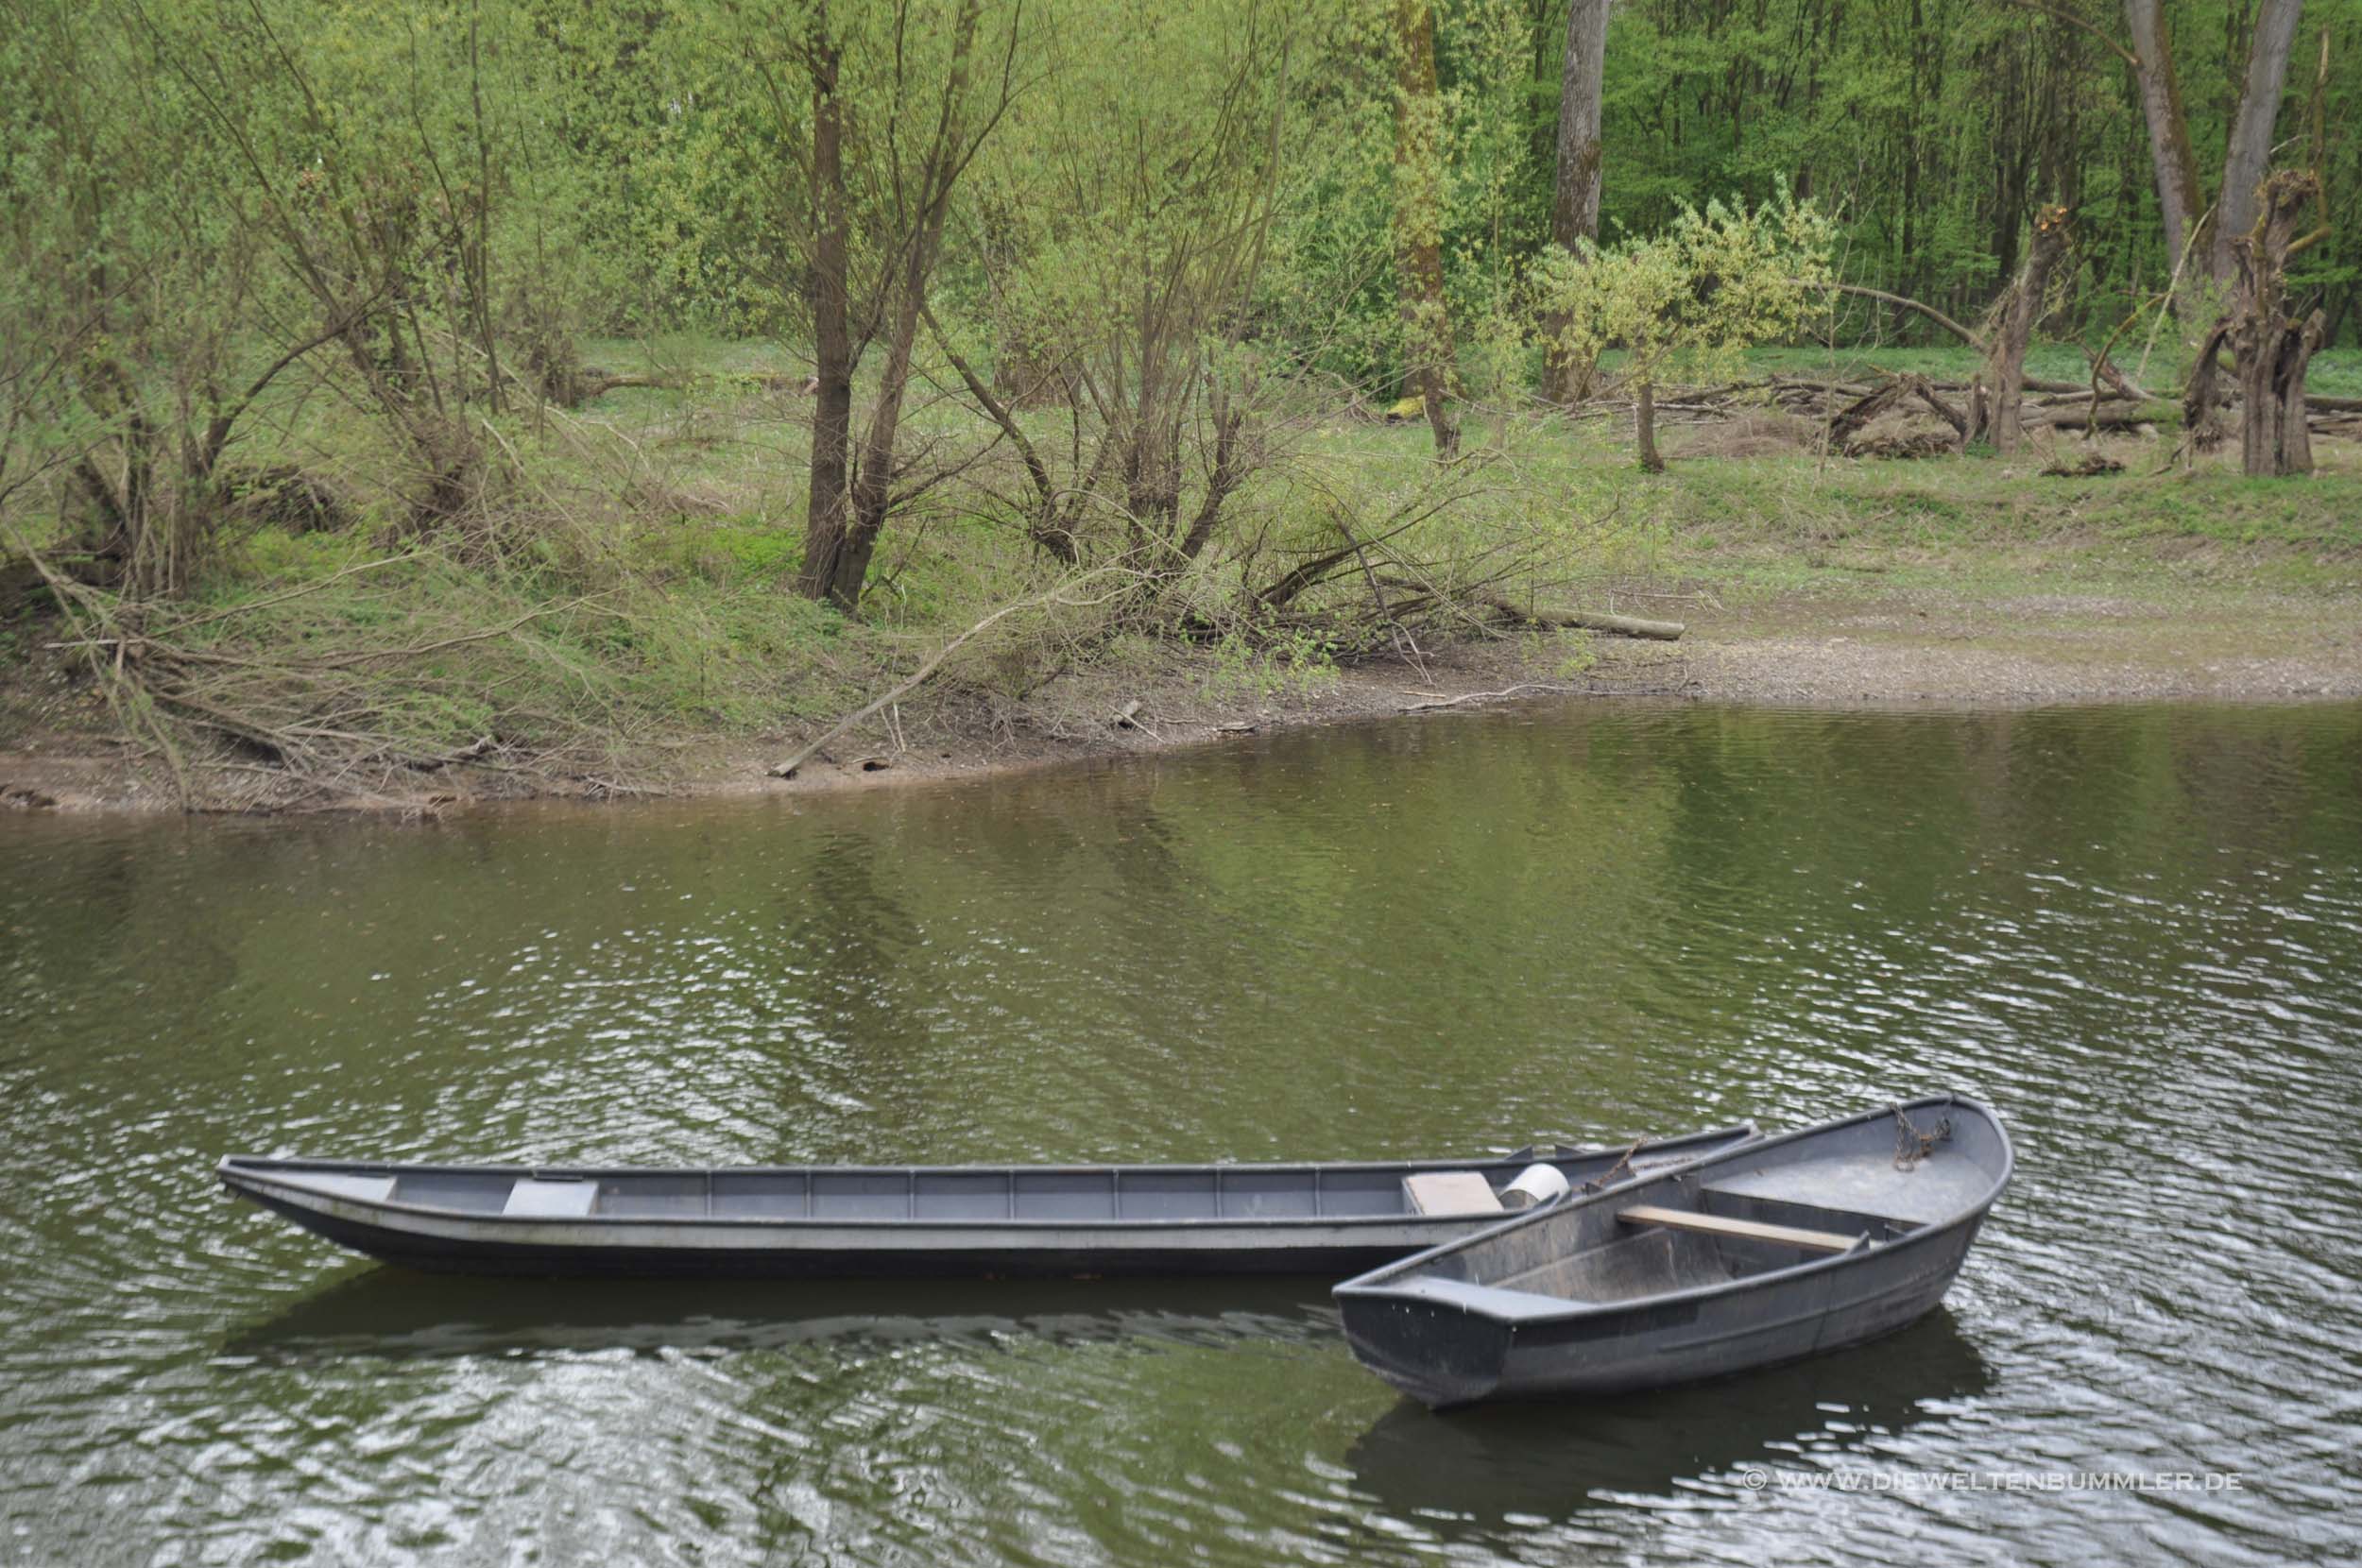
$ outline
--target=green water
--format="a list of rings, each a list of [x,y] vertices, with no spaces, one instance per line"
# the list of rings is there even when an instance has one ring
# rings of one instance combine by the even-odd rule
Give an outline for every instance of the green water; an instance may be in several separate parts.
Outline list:
[[[1600,707],[1429,719],[986,784],[794,802],[501,812],[427,826],[346,821],[136,822],[0,816],[0,1560],[72,1564],[271,1561],[1128,1563],[2298,1560],[2352,1552],[2362,1394],[2362,707],[2337,707],[1915,714]],[[1121,1160],[1429,1155],[1754,1118],[1774,1130],[1943,1087],[1986,1098],[2011,1124],[2020,1170],[1942,1313],[1890,1341],[1731,1383],[1609,1404],[1428,1416],[1357,1368],[1317,1280],[1252,1284],[592,1286],[430,1279],[367,1265],[217,1194],[208,1167],[227,1150],[559,1162]],[[1750,1490],[1751,1468],[1799,1474],[2194,1472],[2239,1477],[2216,1492]]]

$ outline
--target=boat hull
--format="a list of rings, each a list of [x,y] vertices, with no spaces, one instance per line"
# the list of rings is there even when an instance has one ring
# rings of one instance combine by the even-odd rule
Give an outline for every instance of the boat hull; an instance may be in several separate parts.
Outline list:
[[[1373,1268],[1461,1235],[1484,1222],[1449,1218],[1384,1227],[1346,1226],[1277,1237],[1247,1228],[1211,1227],[1180,1235],[1169,1226],[1121,1236],[1029,1227],[991,1233],[913,1226],[879,1236],[747,1235],[721,1227],[673,1226],[637,1238],[599,1231],[568,1237],[544,1229],[528,1236],[489,1221],[410,1222],[399,1227],[323,1212],[321,1208],[256,1197],[253,1201],[323,1238],[378,1260],[431,1272],[552,1276],[804,1278],[922,1277],[1066,1278],[1230,1273],[1351,1273]]]
[[[1942,1097],[1859,1115],[1721,1152],[1605,1192],[1574,1198],[1346,1281],[1333,1291],[1351,1349],[1378,1376],[1430,1406],[1448,1407],[1490,1399],[1611,1395],[1714,1379],[1863,1343],[1909,1325],[1942,1303],[2013,1167],[2007,1134],[1986,1108],[1958,1097]]]
[[[1382,1379],[1431,1407],[1446,1408],[1495,1399],[1607,1396],[1717,1379],[1865,1343],[1907,1327],[1942,1304],[1981,1224],[1981,1216],[1950,1232],[1891,1247],[1860,1271],[1833,1270],[1705,1301],[1644,1304],[1600,1317],[1513,1324],[1485,1318],[1446,1301],[1340,1297],[1343,1328],[1356,1355]]]
[[[1574,1181],[1606,1185],[1651,1175],[1752,1140],[1754,1128],[1739,1125],[1620,1150],[1576,1150],[1481,1161],[1312,1167],[951,1167],[830,1168],[716,1172],[599,1171],[391,1166],[314,1161],[224,1160],[216,1174],[231,1191],[335,1244],[392,1264],[447,1273],[562,1276],[850,1278],[987,1276],[1044,1278],[1208,1274],[1351,1274],[1473,1233],[1500,1214],[1361,1213],[1223,1217],[1225,1205],[1321,1207],[1397,1202],[1405,1174],[1448,1168],[1483,1170],[1498,1188],[1533,1158],[1555,1165]],[[586,1214],[558,1219],[392,1201],[404,1175],[463,1194],[470,1180],[501,1193],[576,1182],[628,1195],[635,1185],[682,1188],[677,1214]],[[878,1206],[901,1183],[911,1214],[899,1218],[713,1215],[720,1202],[709,1195],[701,1216],[687,1192],[702,1180],[705,1191],[765,1185],[805,1193],[805,1208]],[[1010,1192],[1063,1187],[1042,1203],[1104,1204],[1106,1219],[925,1218],[927,1206],[976,1208],[975,1192],[998,1182]],[[1124,1217],[1131,1202],[1181,1211],[1196,1202],[1209,1213],[1181,1218]]]

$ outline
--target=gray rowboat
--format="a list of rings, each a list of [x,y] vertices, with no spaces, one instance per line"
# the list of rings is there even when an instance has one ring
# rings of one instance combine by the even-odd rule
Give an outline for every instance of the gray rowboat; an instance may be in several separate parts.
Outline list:
[[[216,1168],[225,1187],[334,1242],[389,1262],[444,1272],[557,1275],[1023,1276],[1352,1272],[1466,1235],[1501,1218],[1500,1193],[1534,1162],[1553,1166],[1576,1190],[1637,1179],[1753,1140],[1754,1128],[1741,1124],[1615,1149],[1532,1150],[1496,1159],[1386,1163],[1085,1167],[819,1167],[684,1168],[408,1165],[231,1156]],[[1410,1195],[1412,1179],[1473,1201],[1425,1213]]]
[[[1939,1304],[2013,1167],[2009,1138],[1990,1109],[1949,1095],[1908,1102],[1734,1149],[1608,1191],[1581,1193],[1347,1282],[1333,1290],[1353,1352],[1378,1375],[1432,1407],[1501,1397],[1607,1394],[1703,1380],[1858,1343],[1905,1326]]]

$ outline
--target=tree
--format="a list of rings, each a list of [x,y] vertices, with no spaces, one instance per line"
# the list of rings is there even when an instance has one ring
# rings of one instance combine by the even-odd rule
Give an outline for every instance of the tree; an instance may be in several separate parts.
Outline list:
[[[861,171],[888,194],[872,209],[881,269],[856,324],[850,229],[854,206],[847,176],[847,109],[844,65],[848,40],[832,29],[826,0],[815,0],[808,46],[813,120],[812,177],[815,230],[811,273],[819,417],[815,418],[804,564],[797,583],[808,598],[827,598],[848,615],[856,612],[877,540],[895,503],[896,450],[919,321],[935,267],[953,187],[1007,106],[1015,80],[1006,68],[982,104],[969,101],[982,0],[957,0],[940,61],[923,76],[912,66],[910,6],[897,3],[886,33],[850,41],[881,50],[890,36],[892,105],[910,95],[932,95],[932,125],[922,118],[909,136],[902,114],[870,112],[886,133],[863,148],[884,164]],[[849,427],[852,381],[864,340],[882,334],[885,358],[857,450]],[[924,38],[945,19],[921,17],[917,36]]]
[[[1752,208],[1741,202],[1682,209],[1664,232],[1603,247],[1585,242],[1580,252],[1548,249],[1537,270],[1536,292],[1543,320],[1555,324],[1556,351],[1594,361],[1611,347],[1625,350],[1616,380],[1634,396],[1638,460],[1643,469],[1661,472],[1664,464],[1655,443],[1654,395],[1657,383],[1676,368],[1703,378],[1733,374],[1737,352],[1752,345],[1791,336],[1826,307],[1836,230],[1814,206],[1781,190],[1772,201]]]
[[[719,25],[684,17],[695,43],[709,44],[699,93],[713,99],[714,135],[750,128],[776,174],[762,184],[775,203],[772,221],[753,236],[777,251],[763,272],[799,295],[813,351],[813,398],[804,550],[796,590],[856,615],[880,536],[916,481],[902,467],[902,425],[919,336],[956,190],[1017,94],[1021,9],[1015,0],[986,15],[986,0],[779,0],[726,13]],[[856,380],[874,349],[877,354],[864,414],[856,419]]]
[[[1442,246],[1446,202],[1444,154],[1444,105],[1438,89],[1435,54],[1435,19],[1432,0],[1397,0],[1398,69],[1395,168],[1395,228],[1401,306],[1405,394],[1419,398],[1432,434],[1438,460],[1454,457],[1460,445],[1457,414],[1449,407],[1456,354],[1445,284]]]
[[[325,337],[278,327],[258,302],[270,283],[267,238],[245,208],[234,150],[171,67],[170,41],[134,17],[60,2],[20,8],[0,52],[7,152],[0,160],[0,205],[11,214],[0,236],[0,270],[10,278],[0,333],[12,365],[3,464],[17,472],[57,469],[71,477],[58,490],[62,558],[77,576],[134,600],[176,596],[196,584],[231,503],[230,450],[260,397]]]
[[[2249,230],[2232,242],[2237,277],[2229,309],[2201,342],[2184,401],[2184,424],[2198,441],[2216,432],[2217,353],[2226,343],[2233,349],[2242,397],[2242,469],[2251,477],[2284,476],[2313,471],[2303,385],[2311,358],[2321,345],[2326,321],[2318,308],[2299,319],[2289,310],[2285,275],[2289,259],[2321,238],[2319,230],[2301,238],[2298,230],[2320,199],[2319,178],[2310,170],[2282,170],[2262,182],[2260,213]]]
[[[2302,11],[2302,0],[2259,0],[2243,85],[2227,145],[2218,216],[2214,234],[2213,273],[2217,281],[2230,285],[2246,270],[2234,244],[2256,227],[2262,196],[2260,188],[2270,162],[2276,124],[2290,55]]]
[[[992,516],[1017,515],[1032,541],[1066,566],[1115,554],[1147,585],[1169,586],[1207,552],[1263,454],[1257,424],[1262,368],[1277,350],[1247,344],[1281,193],[1297,52],[1315,42],[1296,9],[1268,0],[1195,0],[1148,10],[1059,13],[1038,60],[1060,89],[1023,99],[975,176],[978,196],[961,229],[965,259],[959,284],[973,318],[989,322],[999,363],[989,374],[952,322],[935,321],[937,341],[967,393],[1018,456],[1015,486],[982,463],[966,475]],[[1026,429],[1025,406],[1061,407],[1065,431],[1046,435]],[[1138,62],[1154,54],[1158,69],[1144,77]]]
[[[2288,61],[2302,12],[2302,0],[2262,0],[2255,15],[2241,88],[2226,140],[2222,179],[2211,224],[2199,211],[2202,192],[2162,0],[2123,0],[2132,49],[2116,48],[2134,71],[2168,254],[2182,283],[2176,294],[2185,309],[2193,298],[2192,286],[2202,275],[2228,286],[2238,270],[2234,243],[2255,224],[2260,182],[2268,164]]]
[[[2195,246],[2203,199],[2173,55],[2166,32],[2163,0],[2123,0],[2133,50],[2129,58],[2140,100],[2169,266],[2181,282],[2176,292],[2186,305],[2208,260]]]
[[[1551,243],[1570,256],[1580,254],[1583,244],[1597,241],[1601,183],[1601,105],[1609,0],[1570,0],[1563,52],[1549,235]],[[1593,366],[1588,363],[1570,360],[1559,346],[1565,339],[1564,322],[1546,326],[1543,396],[1562,403],[1578,401],[1587,394]]]
[[[2043,314],[2052,276],[2068,245],[2070,214],[2065,207],[2052,206],[2037,213],[2024,268],[1989,313],[1984,364],[1971,387],[1964,442],[1989,441],[1999,456],[2012,456],[2022,440],[2021,408],[2025,358],[2034,325]]]

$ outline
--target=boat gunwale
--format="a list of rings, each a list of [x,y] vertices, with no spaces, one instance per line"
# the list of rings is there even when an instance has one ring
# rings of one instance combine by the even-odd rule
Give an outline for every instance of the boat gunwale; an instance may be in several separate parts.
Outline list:
[[[589,1228],[595,1232],[706,1227],[795,1231],[1021,1230],[1041,1232],[1407,1226],[1467,1226],[1469,1214],[1390,1214],[1105,1218],[732,1215],[592,1215],[563,1217],[475,1210],[326,1193],[274,1174],[478,1175],[520,1180],[595,1180],[604,1177],[685,1177],[793,1175],[890,1176],[1159,1175],[1244,1172],[1262,1174],[1413,1172],[1512,1165],[1522,1159],[1546,1163],[1705,1146],[1705,1150],[1639,1174],[1652,1178],[1764,1141],[1754,1122],[1749,1120],[1629,1146],[1568,1147],[1548,1156],[1532,1147],[1499,1156],[1456,1160],[1129,1165],[602,1167],[436,1165],[262,1156],[225,1156],[215,1165],[215,1178],[235,1195],[252,1197],[248,1187],[270,1187],[306,1210],[334,1214],[334,1204],[368,1214],[507,1226]]]
[[[1986,1216],[2014,1173],[2014,1150],[2000,1117],[1985,1103],[1964,1095],[1949,1094],[1894,1102],[1847,1117],[1765,1138],[1684,1163],[1691,1171],[1743,1153],[1750,1155],[1903,1111],[1956,1106],[1981,1115],[2000,1140],[2001,1167],[1981,1199],[1948,1218],[1920,1224],[1899,1237],[1735,1279],[1605,1303],[1579,1302],[1540,1292],[1461,1281],[1440,1282],[1465,1286],[1469,1295],[1486,1290],[1509,1299],[1499,1306],[1465,1297],[1451,1304],[1461,1310],[1513,1328],[1599,1319],[1729,1295],[1893,1254],[1943,1237]],[[1368,1302],[1415,1300],[1395,1277],[1425,1267],[1437,1258],[1474,1246],[1506,1231],[1585,1204],[1630,1197],[1623,1186],[1530,1210],[1332,1287],[1332,1299]],[[1652,1173],[1652,1179],[1678,1173],[1669,1169]],[[1550,1304],[1512,1308],[1509,1303]]]

